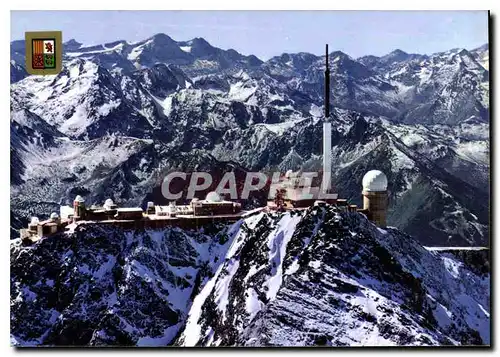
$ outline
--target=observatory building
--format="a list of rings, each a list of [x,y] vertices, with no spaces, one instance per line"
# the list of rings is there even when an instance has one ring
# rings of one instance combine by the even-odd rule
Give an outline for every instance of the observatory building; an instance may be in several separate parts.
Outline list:
[[[155,214],[158,216],[163,216],[174,217],[179,215],[203,216],[231,215],[241,213],[241,204],[235,202],[224,200],[217,192],[213,191],[208,193],[204,200],[200,200],[196,198],[192,199],[189,205],[176,205],[175,202],[170,202],[169,206],[155,206]]]
[[[366,210],[368,218],[369,219],[382,228],[386,227],[386,222],[388,202],[387,188],[388,184],[387,178],[385,174],[378,170],[371,170],[365,174],[362,180],[363,210]]]

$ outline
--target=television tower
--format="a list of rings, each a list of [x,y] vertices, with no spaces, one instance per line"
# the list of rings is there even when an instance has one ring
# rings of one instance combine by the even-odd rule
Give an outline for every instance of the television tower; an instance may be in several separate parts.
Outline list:
[[[324,112],[325,117],[323,123],[323,168],[322,189],[324,193],[329,193],[331,189],[331,170],[332,160],[331,147],[332,149],[331,137],[332,129],[330,119],[330,72],[328,60],[328,44],[326,44],[326,64],[325,73]]]

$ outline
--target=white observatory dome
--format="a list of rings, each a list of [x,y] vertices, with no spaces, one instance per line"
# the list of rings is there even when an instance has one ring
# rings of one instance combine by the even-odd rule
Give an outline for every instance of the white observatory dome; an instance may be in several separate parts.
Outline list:
[[[105,200],[104,207],[105,209],[110,210],[114,205],[114,203],[112,199],[109,198]]]
[[[53,212],[52,214],[51,212],[50,219],[55,220],[59,218],[59,215],[55,212]]]
[[[114,205],[114,203],[112,199],[109,198],[105,200],[105,205],[110,206]]]
[[[218,193],[214,191],[208,193],[205,200],[209,202],[221,202],[222,200],[222,199]]]
[[[38,217],[32,217],[31,222],[30,224],[33,225],[37,225],[39,224],[39,220]]]
[[[77,195],[74,201],[77,202],[84,202],[84,199],[79,195]]]
[[[386,175],[382,172],[378,170],[371,170],[365,174],[362,180],[363,191],[376,192],[380,192],[387,191],[387,187],[388,183]]]

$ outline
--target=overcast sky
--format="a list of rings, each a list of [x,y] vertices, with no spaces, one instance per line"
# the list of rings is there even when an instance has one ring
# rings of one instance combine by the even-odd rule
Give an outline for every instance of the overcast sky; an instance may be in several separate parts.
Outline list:
[[[225,49],[232,48],[246,55],[253,54],[264,60],[286,52],[308,52],[322,55],[325,43],[329,43],[331,51],[340,50],[354,57],[370,54],[380,56],[397,49],[412,53],[428,54],[458,47],[472,49],[488,42],[488,11],[11,11],[11,40],[23,39],[25,31],[59,30],[63,31],[63,42],[73,38],[85,44],[98,44],[118,40],[139,41],[158,33],[164,33],[176,40],[187,40],[197,37],[202,37],[215,46]]]

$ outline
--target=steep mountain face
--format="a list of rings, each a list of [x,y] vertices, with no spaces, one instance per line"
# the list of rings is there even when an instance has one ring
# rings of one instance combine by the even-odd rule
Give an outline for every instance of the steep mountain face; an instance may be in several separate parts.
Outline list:
[[[329,54],[329,63],[331,70],[331,101],[336,107],[358,111],[363,113],[393,117],[398,113],[399,101],[395,92],[398,89],[366,66],[340,51],[336,51]],[[310,57],[298,54],[290,60],[284,63],[281,58],[273,58],[264,65],[265,70],[279,78],[283,78],[289,87],[307,95],[318,105],[323,102],[324,92],[324,57]]]
[[[61,203],[70,203],[76,194],[84,195],[90,202],[101,203],[110,196],[123,205],[140,205],[157,189],[165,172],[180,169],[191,171],[212,166],[221,171],[237,167],[241,170],[292,170],[319,171],[321,166],[322,108],[324,58],[305,53],[281,55],[263,63],[254,57],[215,48],[201,38],[180,42],[161,34],[137,43],[122,41],[89,47],[72,40],[64,43],[65,60],[62,72],[55,76],[29,76],[11,84],[11,205],[14,229],[34,215],[45,217]],[[360,183],[365,172],[374,168],[383,170],[389,178],[390,200],[389,223],[407,231],[428,245],[488,245],[489,161],[488,72],[480,62],[487,54],[487,47],[470,51],[456,50],[430,55],[415,55],[397,51],[382,57],[369,56],[356,60],[339,51],[329,54],[332,73],[332,139],[334,184],[340,195],[361,206]],[[11,43],[11,56],[15,63],[24,63],[23,40]]]
[[[334,111],[333,116],[332,148],[333,156],[333,182],[335,190],[353,203],[362,206],[361,179],[367,171],[377,168],[387,173],[389,182],[389,222],[414,235],[427,245],[488,245],[488,191],[484,189],[488,184],[488,165],[484,161],[480,164],[469,164],[476,169],[467,172],[463,171],[446,170],[448,160],[470,163],[458,150],[463,146],[461,142],[435,130],[420,131],[419,137],[410,130],[413,136],[404,135],[405,126],[393,125],[372,120],[344,111]],[[252,169],[270,171],[277,167],[283,172],[302,168],[306,171],[319,172],[321,163],[321,142],[314,139],[322,136],[322,123],[318,120],[303,119],[290,123],[289,127],[284,124],[266,124],[256,125],[244,131],[232,130],[225,133],[221,144],[214,151],[214,156],[219,159],[236,161]],[[431,157],[429,151],[438,149],[437,143],[451,150],[443,155]],[[480,147],[476,155],[480,160],[487,151]],[[429,146],[417,145],[417,138],[424,142],[433,142]],[[473,176],[479,185],[475,186],[468,183]],[[250,154],[256,146],[261,155]]]
[[[422,60],[427,58],[428,56],[424,55],[414,54],[409,54],[399,49],[397,49],[386,55],[379,57],[370,55],[359,58],[358,61],[371,68],[378,72],[384,72],[387,68],[398,64],[398,63],[415,60]]]
[[[28,74],[25,69],[21,66],[15,63],[15,61],[11,61],[10,66],[10,82],[13,83],[17,82],[25,78]]]
[[[332,76],[332,85],[331,102],[339,107],[356,110],[363,113],[388,117],[394,121],[415,124],[448,124],[453,125],[471,120],[489,121],[489,74],[484,65],[487,60],[487,46],[470,52],[464,49],[456,49],[431,55],[408,54],[399,50],[382,57],[368,56],[355,60],[340,51],[332,52],[329,57]],[[298,88],[320,103],[323,95],[323,81],[324,57],[311,58],[311,62],[304,70],[304,61],[285,61],[279,57],[274,57],[263,65],[270,72],[285,79],[291,87]]]
[[[280,56],[276,56],[265,62],[263,66],[272,76],[289,80],[295,78],[298,72],[304,77],[307,69],[314,63],[318,61],[320,57],[307,53],[301,53],[293,54],[285,53]]]
[[[341,213],[333,205],[283,213],[261,213],[226,227],[213,227],[202,232],[184,231],[176,228],[154,231],[122,231],[116,228],[87,224],[72,225],[70,231],[50,238],[44,238],[29,247],[23,246],[19,239],[11,241],[11,342],[20,345],[73,345],[202,346],[421,345],[456,345],[489,344],[489,268],[444,251],[427,250],[411,237],[393,228],[379,229],[358,213]]]
[[[474,57],[486,70],[489,70],[489,48],[488,44],[485,44],[471,51],[471,53]]]
[[[394,229],[379,230],[359,214],[343,214],[329,208],[313,207],[303,214],[265,215],[256,217],[236,236],[223,264],[194,300],[185,329],[178,342],[181,345],[223,346],[228,345],[262,346],[345,345],[424,345],[465,343],[472,344],[489,341],[488,314],[482,308],[490,302],[483,299],[489,281],[476,276],[462,285],[457,278],[469,274],[469,270],[460,271],[464,266],[429,252],[409,237]],[[479,293],[475,289],[480,281],[484,284]],[[463,293],[475,295],[471,300]],[[479,305],[471,302],[478,298]]]
[[[227,228],[219,229],[217,234],[186,232],[177,229],[143,232],[124,232],[118,229],[97,226],[77,226],[74,232],[43,240],[30,247],[23,247],[19,240],[11,241],[11,330],[12,342],[23,346],[36,345],[84,345],[101,346],[118,345],[122,346],[135,345],[143,346],[168,345],[183,326],[191,300],[205,277],[210,276],[214,264],[223,257],[230,241],[231,232]]]
[[[488,122],[489,92],[488,70],[474,58],[475,54],[463,49],[455,49],[446,52],[438,53],[429,56],[409,55],[401,51],[396,51],[388,55],[372,61],[375,70],[387,80],[392,83],[396,82],[401,97],[404,103],[404,109],[395,117],[399,121],[415,124],[457,124],[473,119]]]
[[[49,124],[54,125],[62,132],[74,138],[91,139],[110,133],[143,137],[147,137],[150,125],[146,117],[137,112],[130,103],[123,100],[121,91],[111,75],[107,70],[92,62],[77,59],[68,66],[56,76],[31,76],[22,81],[15,84],[11,92],[11,107],[18,107],[25,108],[38,115],[42,115]],[[122,119],[126,117],[126,122]]]
[[[22,66],[25,62],[25,41],[23,40],[18,40],[16,41],[12,41],[10,45],[10,50],[11,64],[13,60],[17,64]]]

